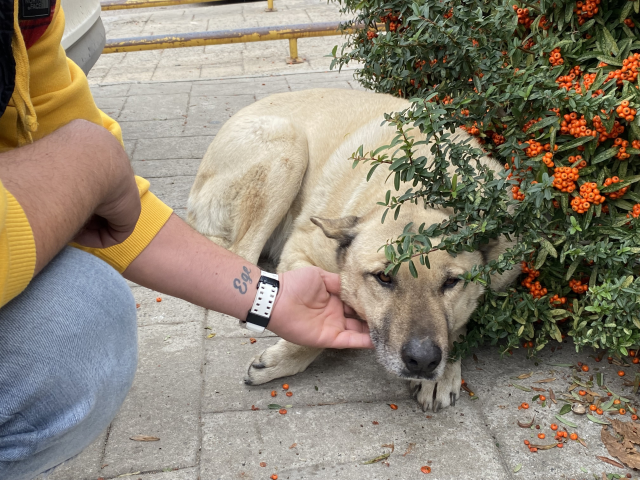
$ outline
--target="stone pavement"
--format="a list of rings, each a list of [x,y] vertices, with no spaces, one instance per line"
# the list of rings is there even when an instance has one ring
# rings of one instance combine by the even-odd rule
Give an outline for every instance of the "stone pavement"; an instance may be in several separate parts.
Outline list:
[[[562,404],[561,395],[572,382],[570,368],[552,365],[588,362],[592,371],[579,376],[585,380],[596,372],[605,372],[605,382],[614,392],[623,392],[622,381],[616,374],[617,366],[596,362],[585,353],[577,355],[569,343],[552,353],[547,348],[534,364],[521,350],[502,360],[492,348],[485,348],[463,361],[463,376],[474,391],[474,397],[463,391],[457,406],[435,413],[422,411],[410,395],[408,383],[385,372],[370,351],[327,351],[303,373],[260,386],[246,386],[241,379],[251,358],[277,340],[270,334],[258,335],[256,343],[250,344],[248,331],[239,328],[233,319],[132,284],[132,290],[138,303],[140,360],[135,383],[119,414],[106,431],[78,457],[50,474],[49,480],[88,480],[122,478],[135,480],[266,479],[276,473],[279,479],[407,479],[432,478],[441,480],[564,479],[602,479],[602,472],[628,473],[596,459],[598,455],[609,456],[600,440],[600,426],[572,413],[566,415],[587,446],[571,441],[564,447],[531,454],[522,442],[550,443],[553,435],[549,428]],[[241,108],[269,94],[313,87],[357,88],[349,71],[162,83],[150,82],[97,85],[92,88],[98,105],[120,122],[135,171],[151,180],[152,190],[184,218],[188,193],[202,155],[224,121]],[[545,408],[531,399],[536,392],[519,390],[513,383],[526,387],[552,388],[559,402]],[[530,420],[534,413],[541,430],[519,428],[515,422]],[[396,447],[387,460],[371,464],[363,463],[391,450],[390,443]],[[160,437],[157,442],[137,442],[129,439],[136,434]],[[285,416],[267,407],[272,403],[291,406]],[[286,397],[280,385],[287,382],[294,396]],[[530,410],[517,410],[522,401],[531,403]],[[433,473],[425,477],[420,467],[430,466]],[[513,380],[516,376],[533,371],[530,378]],[[636,366],[623,368],[632,379]],[[544,442],[534,436],[541,431],[548,435]],[[534,383],[551,377],[551,383]],[[626,396],[635,398],[625,386]]]
[[[292,65],[286,63],[289,53],[288,40],[196,47],[103,55],[89,73],[89,81],[94,84],[129,81],[168,81],[270,73],[283,73],[319,71],[328,70],[331,59],[327,57],[334,46],[344,44],[344,37],[332,36],[298,39],[299,55],[305,59],[304,63]],[[147,35],[171,34],[244,28],[325,22],[346,20],[339,13],[339,8],[336,3],[325,0],[274,0],[275,12],[265,12],[266,1],[195,4],[176,7],[166,7],[102,12],[102,16],[108,39]]]

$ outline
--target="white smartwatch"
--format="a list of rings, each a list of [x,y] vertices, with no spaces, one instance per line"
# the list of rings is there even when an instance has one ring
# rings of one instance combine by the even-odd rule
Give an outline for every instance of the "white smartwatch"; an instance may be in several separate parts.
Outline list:
[[[257,292],[252,306],[244,323],[247,329],[260,333],[264,332],[269,322],[272,311],[279,288],[279,280],[278,275],[263,271],[261,271],[261,275],[257,285]]]

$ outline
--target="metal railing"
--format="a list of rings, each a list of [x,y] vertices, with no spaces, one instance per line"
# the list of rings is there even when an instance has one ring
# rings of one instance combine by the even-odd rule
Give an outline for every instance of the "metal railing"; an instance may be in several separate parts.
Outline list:
[[[101,2],[101,8],[103,11],[110,10],[116,10],[142,8],[148,8],[170,6],[178,6],[186,4],[206,3],[223,1],[225,0],[105,0]],[[273,0],[268,0],[267,12],[276,11],[273,6]]]
[[[107,41],[102,54],[189,47],[280,40],[288,39],[290,51],[289,63],[299,63],[304,61],[298,57],[297,39],[302,38],[330,36],[353,33],[364,28],[364,25],[356,25],[342,30],[340,22],[324,22],[322,23],[251,28],[229,30],[196,32],[182,34],[145,36],[113,39]],[[377,28],[384,28],[383,23]]]

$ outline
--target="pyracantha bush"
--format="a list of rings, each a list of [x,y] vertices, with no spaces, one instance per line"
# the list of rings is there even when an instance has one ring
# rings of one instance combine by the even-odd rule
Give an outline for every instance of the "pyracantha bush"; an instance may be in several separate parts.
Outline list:
[[[368,89],[411,99],[411,108],[387,114],[385,120],[399,132],[392,144],[373,152],[354,152],[354,162],[389,169],[394,186],[380,203],[386,207],[384,215],[397,213],[404,202],[423,202],[425,206],[450,208],[454,212],[445,223],[407,227],[401,236],[384,246],[392,274],[405,262],[416,276],[415,260],[428,265],[428,253],[436,249],[454,254],[475,249],[503,235],[518,242],[500,258],[486,266],[478,265],[464,276],[465,281],[490,285],[492,275],[522,265],[522,274],[515,285],[502,293],[487,289],[469,325],[467,336],[456,344],[455,356],[486,341],[499,345],[503,353],[524,345],[532,355],[551,341],[572,337],[576,347],[591,346],[621,355],[640,343],[640,116],[635,116],[640,108],[640,32],[633,17],[640,12],[640,0],[540,0],[536,2],[490,0],[341,0],[342,10],[355,18],[345,26],[360,25],[340,51],[335,47],[332,67],[361,62],[355,76]],[[458,126],[479,139],[484,151],[451,142],[452,132]],[[421,130],[432,144],[433,162],[415,155],[415,129]],[[477,160],[483,152],[499,160],[505,170],[493,173],[479,166]],[[452,178],[445,173],[450,161],[458,171]]]

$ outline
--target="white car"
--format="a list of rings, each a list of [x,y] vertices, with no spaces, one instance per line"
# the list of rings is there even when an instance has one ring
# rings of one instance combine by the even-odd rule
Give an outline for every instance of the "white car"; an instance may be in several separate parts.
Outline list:
[[[62,5],[65,15],[66,24],[62,40],[62,45],[68,57],[81,67],[86,74],[97,61],[103,49],[106,39],[105,30],[100,17],[101,9],[100,0],[62,0]]]

